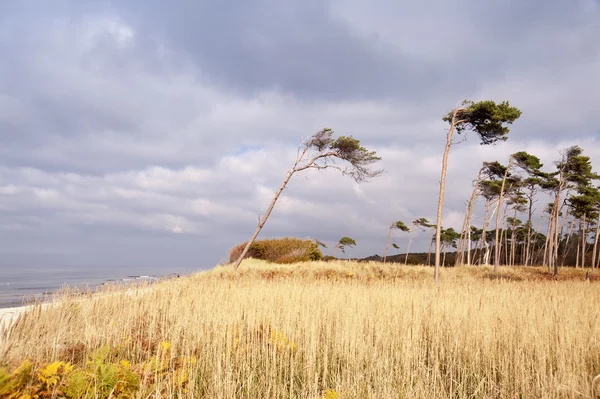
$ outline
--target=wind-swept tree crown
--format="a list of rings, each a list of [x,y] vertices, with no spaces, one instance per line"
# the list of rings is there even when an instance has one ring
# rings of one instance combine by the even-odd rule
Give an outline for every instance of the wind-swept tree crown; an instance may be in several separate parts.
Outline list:
[[[374,151],[370,151],[364,147],[360,145],[360,141],[351,136],[340,136],[336,138],[333,137],[333,130],[329,128],[324,128],[305,141],[305,152],[309,150],[316,152],[307,163],[302,165],[297,165],[296,171],[312,168],[320,169],[331,168],[338,169],[345,175],[349,175],[357,182],[362,182],[379,175],[384,171],[380,170],[371,170],[368,166],[382,159]],[[348,167],[342,168],[333,164],[336,158],[349,163]]]
[[[344,246],[355,246],[356,244],[355,240],[349,237],[345,236],[339,240],[338,244]]]
[[[509,128],[505,124],[511,124],[521,116],[521,111],[515,107],[511,106],[508,101],[504,101],[498,104],[490,100],[475,102],[468,100],[464,100],[461,107],[449,112],[443,119],[443,120],[455,125],[456,130],[459,134],[465,131],[475,131],[479,136],[483,145],[493,144],[498,141],[505,141],[509,132]]]
[[[339,241],[337,245],[342,251],[343,252],[345,252],[345,248],[346,246],[351,247],[356,246],[356,241],[350,237],[344,236]]]
[[[406,232],[410,230],[402,221],[397,221],[392,224],[391,228],[400,230]]]
[[[530,174],[534,174],[538,173],[543,166],[539,158],[524,151],[521,151],[513,154],[513,158],[518,166]]]
[[[484,174],[491,180],[498,179],[502,179],[505,174],[507,170],[507,166],[502,165],[499,161],[494,161],[492,162],[483,162]],[[507,175],[510,176],[510,173]]]

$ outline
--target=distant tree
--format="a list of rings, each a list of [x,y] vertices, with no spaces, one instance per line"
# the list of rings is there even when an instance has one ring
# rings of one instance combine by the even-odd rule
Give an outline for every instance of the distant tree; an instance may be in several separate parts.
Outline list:
[[[511,168],[516,164],[517,166],[531,174],[539,173],[540,169],[543,165],[540,163],[540,159],[523,151],[511,155],[503,178],[498,203],[498,209],[502,209],[501,208],[504,197],[507,180],[510,175]],[[494,266],[494,271],[497,272],[500,260],[501,241],[499,235],[499,228],[501,213],[499,210],[496,216],[495,249]],[[511,187],[516,188],[515,183]],[[521,185],[520,180],[518,185]]]
[[[344,253],[345,253],[345,248],[348,247],[352,247],[356,246],[356,241],[350,237],[344,236],[338,242],[334,248],[334,252],[333,256],[336,257],[336,252],[338,248]]]
[[[432,226],[430,224],[427,218],[421,218],[413,220],[411,228],[410,228],[408,244],[407,245],[407,249],[405,257],[405,265],[409,264],[408,263],[408,257],[410,252],[410,248],[412,240],[412,236],[415,229],[415,228],[419,228],[423,230]]]
[[[598,219],[598,204],[600,201],[600,193],[598,189],[591,185],[591,175],[590,178],[580,182],[576,188],[578,195],[572,195],[568,200],[571,209],[571,213],[579,225],[579,248],[581,255],[581,262],[576,262],[576,266],[586,267],[585,257],[587,250],[588,226],[591,221]],[[593,253],[593,258],[592,263],[595,263],[595,253]],[[595,240],[595,247],[597,247],[597,240]]]
[[[481,263],[488,266],[490,259],[490,244],[488,238],[488,233],[487,228],[491,218],[496,211],[500,211],[498,206],[496,210],[492,212],[492,216],[488,219],[492,205],[498,200],[501,189],[501,179],[506,174],[507,168],[497,161],[492,162],[483,162],[484,171],[483,173],[486,179],[479,181],[479,193],[485,200],[485,212],[482,229],[482,236],[480,242],[480,253],[482,257]]]
[[[373,170],[368,167],[381,159],[375,152],[368,150],[360,145],[360,141],[350,136],[341,136],[334,138],[332,129],[325,128],[304,141],[298,149],[296,160],[293,166],[287,173],[281,185],[274,196],[265,214],[260,221],[255,231],[238,259],[234,264],[234,268],[237,269],[269,217],[279,197],[294,174],[309,169],[323,170],[331,168],[339,170],[344,175],[348,175],[357,182],[363,182],[380,175],[383,170]],[[346,162],[345,168],[335,165],[336,160]]]
[[[389,246],[392,230],[396,229],[405,232],[409,231],[409,228],[401,221],[396,221],[390,225],[388,234],[386,242],[386,246],[384,252],[383,261],[385,264]]]
[[[450,125],[447,135],[447,140],[442,162],[437,218],[436,241],[436,258],[434,274],[435,283],[439,284],[439,273],[441,246],[441,232],[445,182],[449,152],[453,142],[453,135],[455,131],[459,134],[469,131],[476,132],[484,145],[493,144],[497,142],[506,140],[510,129],[505,124],[511,124],[521,116],[521,111],[505,102],[497,104],[493,101],[486,101],[476,102],[465,100],[462,104],[442,118]]]
[[[460,237],[460,233],[456,232],[453,228],[442,229],[441,241],[443,250],[443,260],[442,264],[445,265],[445,261],[446,257],[447,249],[450,246],[456,249],[457,245],[457,241]]]
[[[550,213],[547,243],[544,254],[544,258],[547,262],[549,272],[553,271],[554,275],[558,275],[558,261],[560,237],[562,228],[566,222],[567,216],[564,217],[562,223],[558,224],[562,209],[567,203],[567,198],[563,199],[562,194],[564,191],[579,190],[583,187],[589,186],[591,181],[600,178],[597,174],[593,173],[590,158],[582,155],[583,149],[578,146],[572,146],[561,152],[561,160],[556,162],[557,172],[548,174],[543,174],[542,188],[552,192],[554,195],[554,202],[549,207]]]
[[[473,187],[472,193],[467,205],[460,238],[457,251],[456,261],[456,265],[463,264],[464,260],[465,248],[467,249],[466,254],[467,259],[466,264],[471,265],[471,229],[470,229],[475,201],[479,191],[480,181],[482,180],[485,169],[484,165],[479,171]]]

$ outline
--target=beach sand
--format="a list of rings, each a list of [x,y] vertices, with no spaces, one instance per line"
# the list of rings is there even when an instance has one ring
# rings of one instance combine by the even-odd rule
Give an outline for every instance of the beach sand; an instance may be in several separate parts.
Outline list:
[[[0,329],[8,327],[14,322],[15,322],[19,315],[20,314],[25,311],[32,308],[32,306],[23,306],[19,307],[5,308],[0,309]]]

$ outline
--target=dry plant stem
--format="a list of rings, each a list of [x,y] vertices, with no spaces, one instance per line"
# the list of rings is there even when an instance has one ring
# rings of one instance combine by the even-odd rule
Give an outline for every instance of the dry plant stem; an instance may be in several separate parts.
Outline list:
[[[25,357],[40,365],[62,359],[83,368],[96,350],[105,346],[111,350],[106,362],[130,361],[133,370],[140,370],[161,355],[167,367],[164,374],[152,371],[150,376],[141,379],[140,397],[217,398],[323,398],[327,389],[341,398],[529,398],[593,397],[600,360],[600,318],[592,304],[600,301],[596,278],[584,284],[585,269],[564,268],[556,282],[540,267],[505,267],[495,274],[492,267],[459,267],[441,269],[444,284],[438,287],[432,282],[433,268],[350,262],[320,262],[275,266],[248,258],[237,271],[225,266],[200,274],[155,284],[147,290],[120,292],[79,301],[69,298],[40,312],[25,313],[0,340],[0,366],[13,370]],[[193,357],[196,361],[184,370],[189,383],[182,383],[177,372],[178,359]],[[170,344],[170,350],[160,350],[162,341]]]

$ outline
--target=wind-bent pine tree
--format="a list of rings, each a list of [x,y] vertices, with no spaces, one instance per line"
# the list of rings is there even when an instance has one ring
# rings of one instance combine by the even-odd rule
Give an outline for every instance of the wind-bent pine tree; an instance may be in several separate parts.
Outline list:
[[[506,190],[507,181],[510,175],[510,171],[512,166],[515,159],[515,154],[510,156],[508,165],[505,171],[502,182],[499,196],[498,201],[498,205],[496,217],[495,240],[494,267],[494,272],[497,272],[500,264],[500,253],[501,247],[500,232],[499,228],[500,224],[502,204]],[[521,178],[515,177],[510,184],[510,189],[519,188],[522,184]]]
[[[507,101],[497,104],[492,100],[477,102],[465,100],[462,105],[449,112],[443,119],[450,124],[447,135],[447,139],[442,162],[436,229],[436,248],[434,278],[435,282],[439,284],[439,274],[441,247],[441,231],[445,183],[449,153],[453,142],[453,135],[455,131],[459,134],[469,131],[477,132],[482,144],[487,145],[506,140],[510,129],[505,124],[511,124],[521,116],[521,111],[509,105]]]
[[[496,217],[495,239],[494,268],[494,272],[497,272],[500,262],[500,243],[499,228],[501,215],[502,203],[504,196],[505,188],[507,179],[510,174],[510,170],[512,166],[513,156],[511,155],[509,159],[509,162],[504,175],[502,182],[499,196],[498,201],[498,205]]]
[[[460,238],[460,233],[456,232],[452,227],[447,229],[442,229],[441,240],[442,245],[443,249],[443,255],[442,264],[445,265],[447,249],[450,245],[451,246],[456,249],[457,245],[456,240]]]
[[[512,206],[513,216],[509,218],[505,212],[505,221],[508,226],[510,226],[510,236],[508,234],[509,230],[505,230],[506,241],[510,237],[510,254],[505,257],[506,261],[505,264],[514,265],[516,260],[517,244],[520,238],[520,229],[522,225],[522,221],[517,218],[518,214],[526,211],[527,201],[522,191],[523,182],[520,176],[515,176],[510,183],[511,183],[511,188],[509,192],[507,192],[507,209]],[[507,242],[505,248],[507,255],[509,252],[509,248]]]
[[[590,157],[582,156],[583,150],[580,146],[572,146],[561,152],[561,160],[556,163],[557,172],[550,174],[545,174],[546,179],[543,183],[542,187],[553,192],[555,196],[554,201],[550,207],[551,213],[549,222],[547,248],[544,256],[550,273],[553,271],[554,275],[558,275],[558,263],[560,232],[567,220],[568,215],[564,217],[561,225],[559,225],[559,219],[562,209],[567,203],[568,198],[562,199],[562,192],[577,189],[578,186],[589,184],[590,180],[598,179],[598,175],[592,172]]]
[[[596,229],[594,239],[592,254],[592,261],[591,267],[592,273],[595,271],[596,265],[598,245],[600,237],[600,187],[590,187],[588,193],[592,198],[594,212],[596,216],[595,221],[596,225]]]
[[[386,263],[387,254],[389,247],[390,240],[392,231],[395,229],[405,232],[409,231],[409,228],[401,221],[396,221],[390,225],[386,242],[386,246],[384,251],[383,262],[384,263]]]
[[[298,149],[297,156],[293,166],[287,173],[281,185],[275,194],[266,212],[260,221],[254,233],[246,245],[240,256],[233,265],[234,269],[238,268],[253,243],[268,219],[279,197],[295,173],[310,169],[322,170],[331,168],[339,170],[343,175],[347,175],[359,183],[367,181],[372,178],[379,176],[383,171],[370,169],[369,166],[381,159],[374,151],[370,151],[360,145],[360,141],[350,136],[333,137],[333,130],[329,128],[324,128],[307,139],[303,143]],[[342,161],[346,164],[345,168],[335,165],[336,160]]]
[[[484,162],[483,165],[484,175],[488,179],[479,181],[479,195],[485,199],[485,212],[482,229],[482,236],[480,242],[480,253],[483,257],[480,263],[488,266],[491,257],[490,248],[487,235],[487,228],[495,212],[500,210],[499,204],[496,208],[496,210],[492,211],[492,216],[488,219],[492,205],[497,202],[500,195],[502,180],[498,180],[506,175],[507,168],[497,161],[492,162]]]
[[[356,241],[350,237],[344,236],[338,242],[335,246],[334,248],[334,252],[333,256],[336,257],[336,252],[338,248],[342,250],[343,253],[345,253],[345,248],[348,247],[352,248],[352,247],[356,246]]]
[[[543,166],[539,158],[524,151],[522,151],[512,154],[517,167],[524,171],[527,176],[522,184],[530,191],[525,192],[524,194],[528,202],[528,219],[526,225],[527,228],[526,245],[522,259],[524,266],[529,264],[531,244],[532,222],[534,210],[533,207],[536,201],[535,196],[538,188],[541,182],[540,177],[544,174],[540,171]]]
[[[405,265],[409,264],[408,263],[408,259],[412,240],[412,236],[415,228],[419,227],[423,230],[432,226],[430,224],[427,218],[420,218],[418,219],[413,220],[412,225],[409,232],[409,237],[405,258]]]

